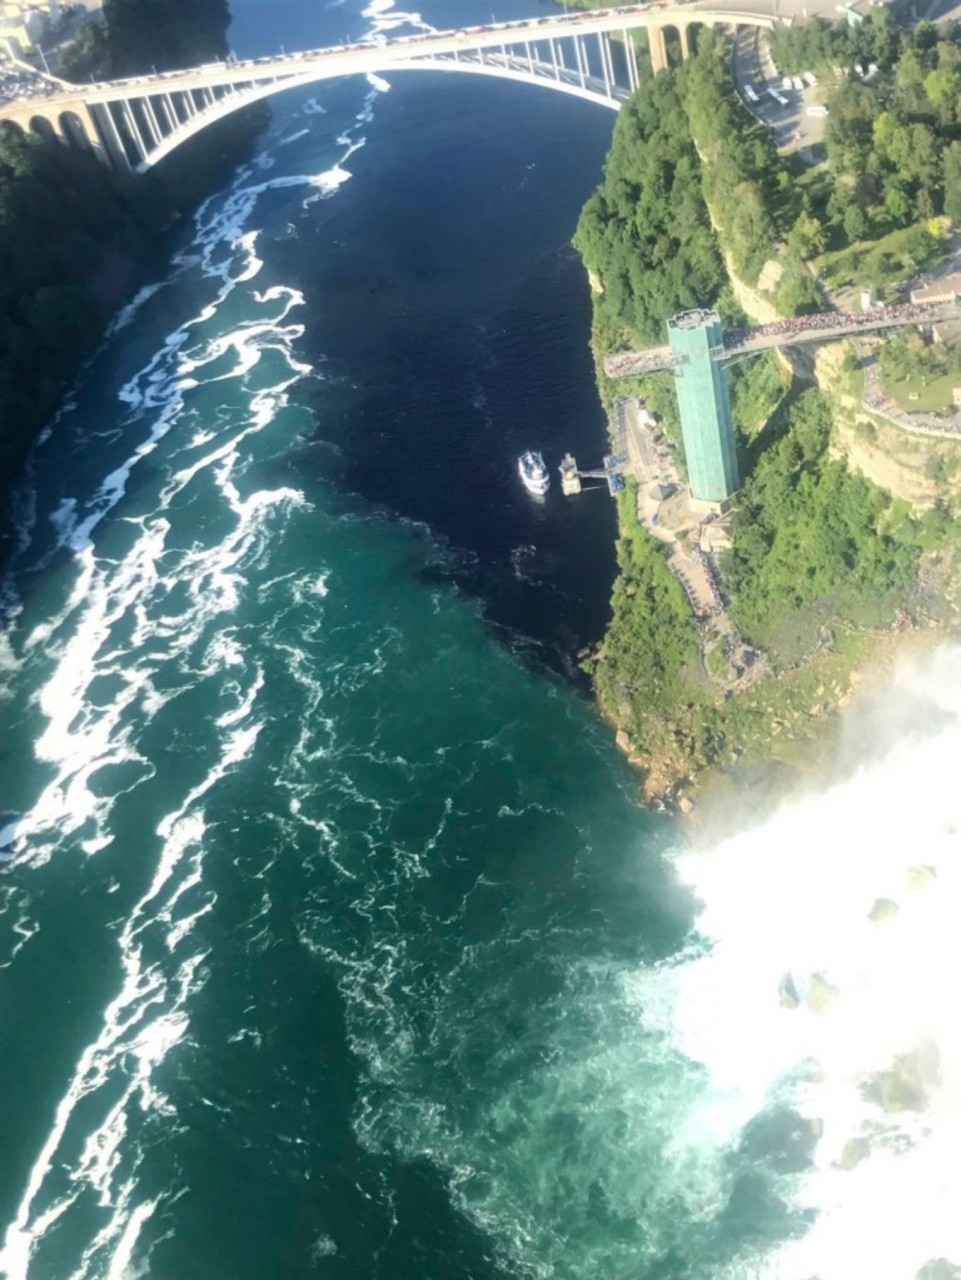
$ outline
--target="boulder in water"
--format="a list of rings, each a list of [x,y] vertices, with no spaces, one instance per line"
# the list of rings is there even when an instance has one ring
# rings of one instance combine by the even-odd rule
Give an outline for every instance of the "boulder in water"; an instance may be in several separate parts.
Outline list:
[[[924,890],[930,887],[937,878],[937,872],[933,867],[926,865],[916,865],[907,868],[904,875],[907,886],[914,891]]]
[[[918,1111],[926,1109],[931,1091],[940,1081],[940,1055],[937,1045],[932,1041],[926,1041],[910,1053],[897,1057],[889,1070],[879,1073],[873,1080],[880,1104],[886,1112]]]
[[[867,1138],[861,1137],[853,1137],[846,1142],[842,1151],[839,1163],[840,1168],[845,1171],[852,1171],[864,1159],[870,1154],[870,1145]]]
[[[838,994],[836,989],[826,979],[822,974],[816,973],[811,976],[805,1000],[805,1004],[810,1011],[816,1013],[823,1013],[833,1002]]]
[[[800,1005],[800,997],[791,972],[786,972],[782,977],[779,983],[779,1003],[782,1008],[795,1009]]]
[[[898,914],[899,906],[895,901],[885,898],[878,898],[873,905],[868,915],[869,920],[874,923],[883,923],[891,920]]]
[[[961,1280],[961,1267],[943,1258],[928,1260],[916,1275],[915,1280]]]

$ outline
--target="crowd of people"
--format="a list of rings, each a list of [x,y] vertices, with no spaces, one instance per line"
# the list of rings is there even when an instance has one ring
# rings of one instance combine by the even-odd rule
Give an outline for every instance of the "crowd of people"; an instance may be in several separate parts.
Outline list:
[[[942,301],[911,303],[888,306],[876,306],[859,312],[848,312],[835,310],[783,319],[767,324],[725,334],[724,343],[726,352],[756,345],[762,345],[771,338],[788,338],[812,332],[858,330],[867,331],[875,324],[925,323],[942,316],[946,306],[955,305]]]
[[[896,425],[913,431],[926,432],[936,435],[961,436],[961,415],[956,413],[948,417],[930,413],[907,413],[885,392],[882,383],[880,366],[875,359],[864,364],[865,384],[862,402],[865,409],[887,418]]]
[[[690,552],[691,557],[700,563],[704,570],[711,595],[711,604],[707,607],[703,602],[701,594],[681,567],[675,565],[671,566],[685,591],[695,616],[700,620],[719,614],[724,610],[714,579],[711,566],[703,552],[696,548]]]
[[[642,351],[632,351],[616,353],[605,358],[604,365],[607,375],[614,378],[632,375],[639,376],[672,366],[673,360],[669,348],[665,347]]]
[[[0,61],[0,106],[14,101],[47,97],[56,92],[56,85],[36,73],[6,61]]]
[[[812,332],[842,333],[849,330],[869,331],[872,325],[930,322],[943,316],[946,307],[959,306],[943,300],[923,303],[909,303],[890,306],[876,306],[863,311],[853,312],[834,310],[778,320],[772,323],[741,330],[731,330],[724,335],[724,351],[728,354],[771,344],[771,339],[786,340],[782,345],[788,345],[792,337],[799,339]],[[638,376],[671,367],[673,360],[669,348],[663,347],[642,351],[622,352],[609,356],[605,361],[605,369],[609,377]]]

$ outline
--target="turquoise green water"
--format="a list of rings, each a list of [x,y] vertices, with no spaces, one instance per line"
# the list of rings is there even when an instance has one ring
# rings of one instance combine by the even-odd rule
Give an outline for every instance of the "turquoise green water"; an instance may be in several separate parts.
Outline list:
[[[21,504],[22,545],[8,583],[1,697],[8,860],[0,880],[0,1203],[6,1276],[236,1280],[270,1277],[687,1277],[735,1275],[790,1222],[764,1172],[690,1126],[704,1075],[672,1049],[666,964],[686,943],[693,907],[672,876],[673,826],[637,805],[634,779],[571,673],[577,648],[601,635],[613,570],[611,510],[603,494],[535,506],[515,480],[520,449],[603,451],[603,426],[591,381],[586,287],[567,240],[603,159],[611,118],[581,104],[505,85],[400,79],[388,94],[358,82],[282,101],[256,161],[203,209],[162,282],[117,327],[37,453]],[[315,44],[389,16],[287,4],[269,9],[290,43]],[[265,5],[237,5],[237,47],[267,48]]]

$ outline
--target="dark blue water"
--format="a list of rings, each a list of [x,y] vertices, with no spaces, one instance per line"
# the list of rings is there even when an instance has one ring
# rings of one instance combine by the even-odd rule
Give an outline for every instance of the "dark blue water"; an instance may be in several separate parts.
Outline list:
[[[560,95],[495,82],[397,74],[389,92],[360,80],[281,97],[255,160],[202,210],[158,288],[123,318],[37,453],[21,505],[23,547],[13,569],[2,661],[4,808],[23,815],[0,884],[0,1211],[10,1280],[517,1277],[625,1278],[738,1275],[782,1221],[764,1198],[745,1201],[744,1169],[682,1124],[704,1080],[673,1048],[664,968],[686,940],[692,907],[671,874],[672,825],[639,807],[632,776],[572,674],[577,651],[602,635],[613,572],[613,516],[605,494],[532,502],[513,472],[521,448],[541,447],[553,466],[568,447],[592,462],[606,447],[589,358],[589,295],[568,239],[600,171],[613,117]],[[235,0],[235,44],[240,54],[326,43],[399,18],[299,1]],[[423,15],[438,26],[468,21],[466,5],[436,2]]]

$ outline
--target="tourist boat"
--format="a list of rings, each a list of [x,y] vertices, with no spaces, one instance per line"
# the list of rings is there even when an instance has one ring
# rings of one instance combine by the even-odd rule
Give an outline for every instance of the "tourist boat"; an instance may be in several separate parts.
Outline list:
[[[521,479],[529,492],[535,495],[542,495],[546,493],[550,482],[548,472],[541,453],[536,451],[527,451],[518,458],[518,468]]]

